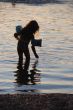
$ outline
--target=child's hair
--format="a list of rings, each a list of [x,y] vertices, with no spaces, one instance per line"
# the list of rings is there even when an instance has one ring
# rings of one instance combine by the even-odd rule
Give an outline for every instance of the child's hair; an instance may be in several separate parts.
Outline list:
[[[25,28],[27,31],[32,33],[33,34],[37,31],[39,30],[39,26],[37,22],[38,21],[33,20],[31,21],[27,24]]]

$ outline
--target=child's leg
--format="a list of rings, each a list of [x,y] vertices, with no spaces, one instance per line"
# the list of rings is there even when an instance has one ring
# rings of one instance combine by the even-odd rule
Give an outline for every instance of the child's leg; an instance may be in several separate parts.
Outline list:
[[[24,50],[24,54],[26,58],[24,65],[24,70],[28,70],[30,62],[30,55],[28,47],[25,49]]]
[[[18,60],[18,65],[21,66],[23,65],[23,53],[22,49],[18,48],[17,47],[18,57],[19,57]]]

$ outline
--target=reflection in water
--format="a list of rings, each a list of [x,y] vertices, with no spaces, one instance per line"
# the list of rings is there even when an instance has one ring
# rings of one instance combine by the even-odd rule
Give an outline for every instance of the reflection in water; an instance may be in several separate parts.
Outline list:
[[[16,83],[19,85],[23,85],[36,84],[39,82],[40,82],[40,75],[39,70],[36,69],[37,63],[38,65],[38,60],[36,60],[33,65],[32,70],[30,70],[30,72],[26,70],[21,69],[23,70],[19,69],[16,71],[16,76],[15,74],[16,78]]]
[[[38,64],[38,58],[34,63],[32,67],[32,70],[30,70],[31,75],[30,73],[30,75],[32,83],[37,84],[35,83],[40,82],[40,73],[38,72],[41,72],[37,69],[36,68]],[[34,81],[34,82],[33,83],[33,81]]]

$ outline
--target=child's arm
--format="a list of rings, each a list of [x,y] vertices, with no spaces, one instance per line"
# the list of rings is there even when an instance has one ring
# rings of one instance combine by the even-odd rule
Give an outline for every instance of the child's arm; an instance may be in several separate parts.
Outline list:
[[[32,45],[31,47],[34,54],[36,58],[40,58],[39,57],[36,52],[35,46]]]
[[[33,45],[32,40],[34,40],[34,36],[33,34],[31,41],[31,47],[34,54],[36,58],[39,58],[38,54],[36,52],[35,46]]]

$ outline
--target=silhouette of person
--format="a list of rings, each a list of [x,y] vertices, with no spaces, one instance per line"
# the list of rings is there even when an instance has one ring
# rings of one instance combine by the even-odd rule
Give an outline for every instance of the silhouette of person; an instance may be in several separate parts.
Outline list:
[[[24,66],[25,71],[26,69],[27,71],[29,66],[30,60],[30,54],[28,46],[30,41],[32,41],[33,38],[34,40],[34,35],[38,30],[39,32],[39,26],[37,22],[38,21],[33,20],[31,21],[18,33],[14,33],[14,37],[18,40],[17,50],[19,58],[18,65],[18,67],[16,68],[20,69],[21,68],[22,70],[23,60],[23,54],[24,54],[26,58]],[[36,53],[35,46],[32,45],[31,47],[34,54],[36,58],[39,58],[38,54]]]

